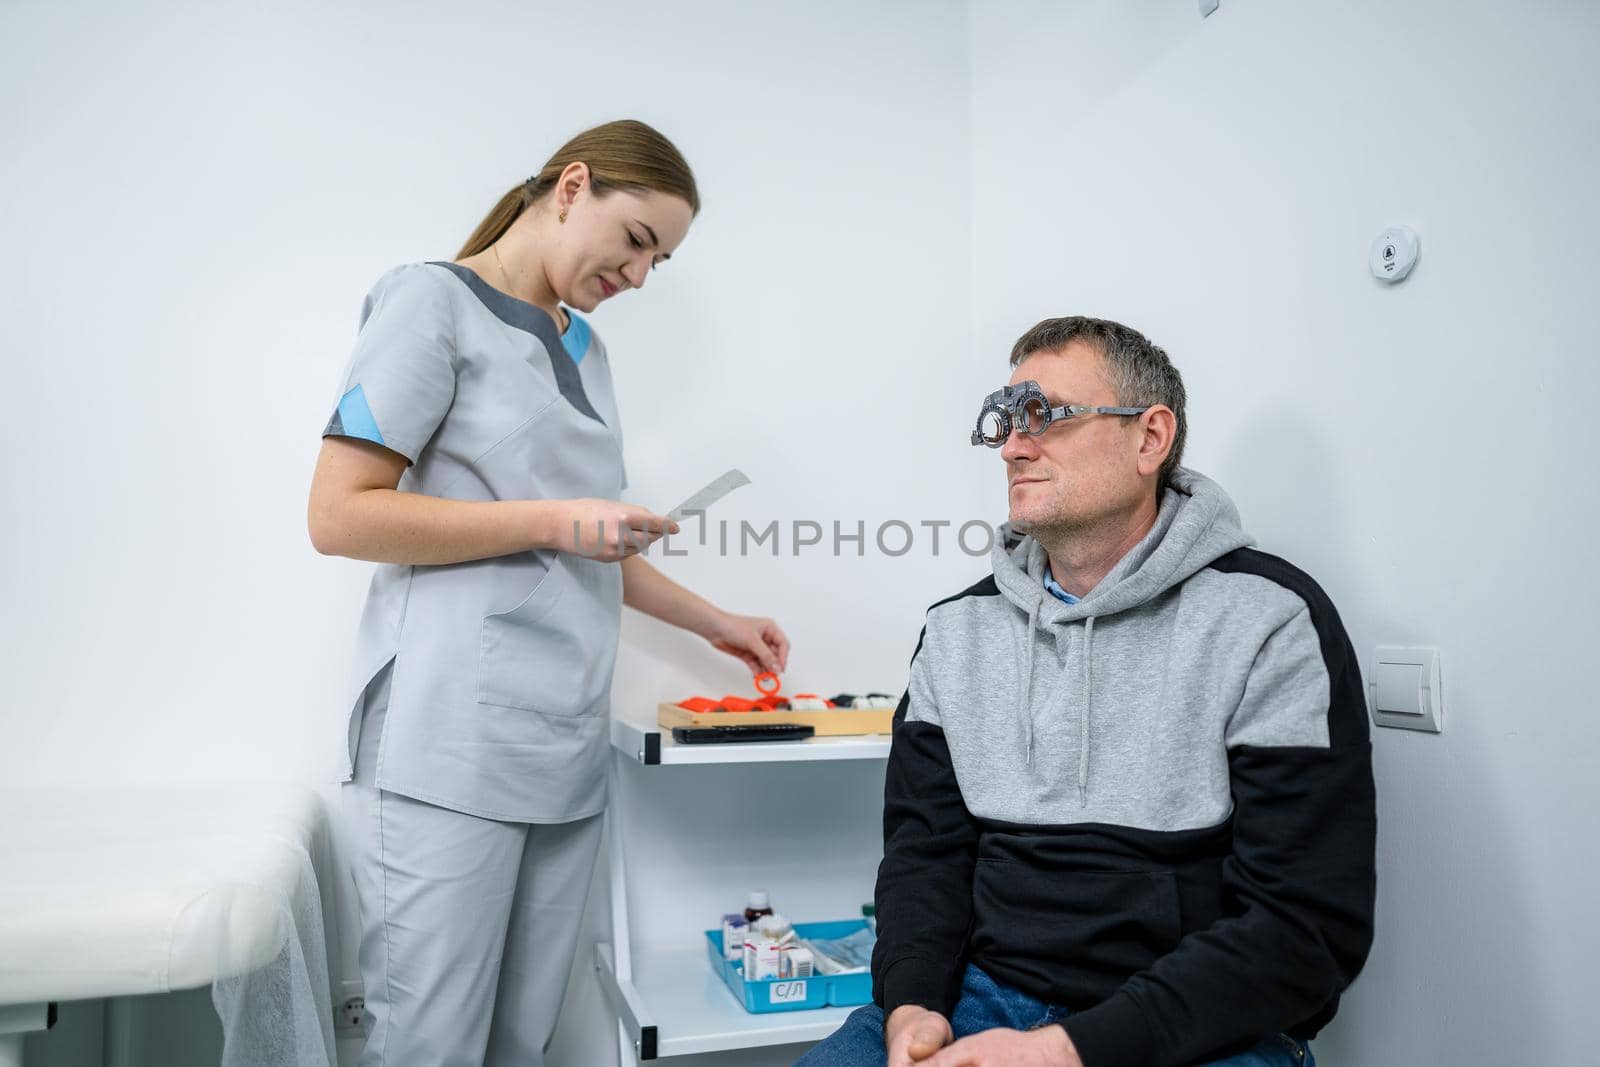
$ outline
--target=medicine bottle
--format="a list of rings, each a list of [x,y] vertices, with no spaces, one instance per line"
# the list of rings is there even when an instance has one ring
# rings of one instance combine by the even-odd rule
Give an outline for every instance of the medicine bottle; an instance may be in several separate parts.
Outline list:
[[[767,891],[752,891],[749,896],[749,902],[744,912],[744,916],[747,922],[753,925],[762,917],[774,914],[769,902],[769,895]]]

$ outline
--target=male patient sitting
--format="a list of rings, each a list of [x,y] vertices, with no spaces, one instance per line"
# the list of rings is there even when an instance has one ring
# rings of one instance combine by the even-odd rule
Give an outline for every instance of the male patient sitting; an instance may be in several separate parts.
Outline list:
[[[1371,947],[1374,894],[1375,800],[1363,692],[1355,655],[1332,602],[1311,578],[1282,559],[1251,548],[1232,502],[1216,483],[1179,465],[1186,435],[1185,387],[1165,353],[1135,330],[1115,322],[1076,317],[1044,320],[1015,343],[1010,385],[986,398],[972,442],[1000,448],[1008,477],[1010,519],[992,553],[993,575],[930,608],[896,718],[885,790],[885,851],[875,891],[880,936],[873,962],[874,999],[799,1062],[807,1066],[1053,1067],[1204,1064],[1305,1066],[1313,1062],[1306,1041],[1328,1022]]]

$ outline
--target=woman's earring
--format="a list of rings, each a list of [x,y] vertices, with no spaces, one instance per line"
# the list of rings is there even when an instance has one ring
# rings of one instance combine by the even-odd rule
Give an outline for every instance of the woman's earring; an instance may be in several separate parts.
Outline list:
[[[567,218],[567,210],[564,209],[560,212],[558,222],[564,224]]]

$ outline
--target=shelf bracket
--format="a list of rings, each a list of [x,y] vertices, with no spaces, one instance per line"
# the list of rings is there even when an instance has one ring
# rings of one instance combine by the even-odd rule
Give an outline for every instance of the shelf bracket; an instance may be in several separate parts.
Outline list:
[[[616,1013],[623,1038],[631,1043],[637,1059],[641,1061],[653,1060],[658,1057],[658,1030],[631,979],[618,975],[611,944],[597,944],[595,965],[599,979]]]
[[[653,766],[661,764],[661,733],[657,730],[645,729],[619,718],[613,718],[610,727],[612,744],[619,752],[643,765]]]

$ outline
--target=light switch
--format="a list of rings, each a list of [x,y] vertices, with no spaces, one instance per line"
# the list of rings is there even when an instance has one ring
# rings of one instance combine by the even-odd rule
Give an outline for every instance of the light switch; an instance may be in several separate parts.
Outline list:
[[[1374,673],[1375,707],[1378,711],[1416,716],[1422,714],[1422,671],[1420,666],[1408,663],[1393,663],[1379,661]]]
[[[1442,705],[1440,699],[1439,661],[1436,649],[1384,647],[1377,649],[1369,680],[1373,720],[1377,725],[1404,728],[1436,733],[1442,731]]]

